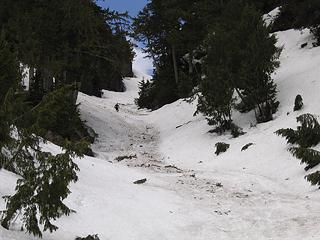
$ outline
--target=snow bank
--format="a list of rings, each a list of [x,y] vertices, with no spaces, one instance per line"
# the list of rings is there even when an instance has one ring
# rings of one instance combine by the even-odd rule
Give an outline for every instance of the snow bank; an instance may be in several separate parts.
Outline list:
[[[234,113],[235,122],[241,126],[247,134],[236,139],[227,134],[220,136],[207,132],[211,129],[202,115],[192,116],[196,108],[196,102],[190,104],[182,100],[165,106],[154,112],[137,109],[133,102],[137,96],[138,82],[149,77],[145,74],[135,71],[136,78],[126,79],[127,93],[117,93],[105,91],[102,99],[79,94],[79,99],[82,119],[99,134],[93,148],[98,157],[75,160],[80,167],[79,182],[71,186],[72,193],[65,203],[78,212],[58,220],[56,224],[60,227],[56,233],[44,235],[44,240],[70,240],[77,236],[84,236],[97,233],[102,240],[121,240],[125,239],[154,240],[198,240],[217,239],[221,240],[268,239],[290,240],[317,239],[320,233],[319,227],[320,215],[320,199],[319,192],[303,179],[306,174],[299,162],[288,153],[286,141],[273,133],[280,128],[297,126],[295,118],[302,113],[320,114],[319,100],[320,48],[311,48],[313,40],[308,30],[300,31],[289,30],[277,33],[280,46],[285,46],[281,56],[281,66],[273,76],[278,86],[278,98],[281,104],[274,121],[252,127],[255,117],[251,114]],[[17,176],[0,169],[0,195],[12,194]],[[20,223],[18,219],[11,232],[0,228],[0,240],[30,240],[34,238],[19,231]],[[228,152],[216,157],[214,144],[221,141],[231,144]],[[305,106],[300,112],[292,112],[294,100],[297,94],[301,94],[304,100]],[[136,153],[137,158],[118,163],[114,157]],[[176,165],[180,170],[169,172],[152,166]],[[134,185],[133,181],[147,177],[147,182],[142,185]],[[248,143],[255,143],[248,150],[241,152],[241,148]],[[50,143],[47,147],[54,153],[60,149]],[[120,103],[120,112],[113,109],[116,103]],[[308,41],[308,47],[301,49],[300,45]],[[4,208],[4,202],[0,199],[0,210]]]

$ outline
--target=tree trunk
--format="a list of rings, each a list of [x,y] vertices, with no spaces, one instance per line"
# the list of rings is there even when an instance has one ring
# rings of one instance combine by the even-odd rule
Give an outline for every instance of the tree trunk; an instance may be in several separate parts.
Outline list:
[[[175,81],[177,85],[179,82],[178,70],[177,65],[176,52],[175,47],[176,46],[172,45],[172,56],[174,69]]]
[[[153,63],[155,67],[157,74],[159,72],[159,68],[157,63],[156,60],[154,52],[153,53],[152,48],[150,48],[150,51],[151,57],[153,61]],[[147,38],[148,44],[148,46],[152,45],[150,44],[150,40],[148,39]]]
[[[34,81],[35,69],[31,67],[29,69],[29,84],[28,89],[30,89],[30,88],[34,83]]]
[[[53,85],[53,78],[51,72],[46,68],[44,68],[42,72],[43,74],[44,90],[45,93],[52,91]]]
[[[188,61],[189,67],[189,75],[192,75],[193,73],[193,56],[192,51],[190,51],[188,60],[190,61]]]

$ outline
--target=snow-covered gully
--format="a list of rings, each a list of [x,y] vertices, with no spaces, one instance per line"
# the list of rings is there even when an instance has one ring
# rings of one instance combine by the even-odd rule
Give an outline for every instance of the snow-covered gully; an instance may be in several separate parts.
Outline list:
[[[165,153],[161,152],[161,134],[155,123],[157,116],[143,110],[138,110],[133,102],[136,91],[137,83],[142,79],[138,75],[136,79],[127,79],[128,90],[126,94],[120,94],[105,92],[105,99],[86,99],[82,101],[83,116],[97,132],[98,138],[94,148],[100,158],[104,158],[113,164],[135,168],[148,180],[141,188],[150,189],[160,189],[175,195],[181,202],[176,203],[178,208],[167,211],[167,215],[181,220],[174,223],[155,215],[150,219],[150,223],[156,219],[164,228],[160,235],[154,234],[160,230],[155,225],[151,231],[152,239],[295,239],[314,239],[318,232],[316,226],[320,219],[320,202],[316,199],[311,198],[306,194],[298,194],[289,190],[286,186],[263,174],[247,172],[245,166],[238,171],[230,170],[222,171],[197,167],[203,163],[198,161],[195,166],[186,165],[176,166]],[[166,211],[162,206],[170,203],[173,199],[167,199],[156,207],[160,210]],[[185,124],[177,125],[176,129],[181,128],[194,123],[195,119]],[[112,107],[119,102],[121,111],[116,112]],[[161,113],[169,117],[173,117],[169,111]],[[154,209],[149,209],[151,214]],[[178,105],[184,104],[181,101]],[[172,141],[173,146],[176,141]]]
[[[279,89],[280,108],[273,121],[252,127],[253,115],[235,113],[234,119],[248,134],[232,140],[228,134],[220,136],[208,133],[210,127],[203,116],[193,116],[196,103],[189,104],[181,100],[153,112],[137,109],[134,102],[138,89],[138,82],[149,77],[136,71],[136,78],[125,80],[127,90],[124,94],[105,91],[102,99],[79,94],[81,116],[98,135],[92,147],[97,156],[75,159],[80,168],[79,181],[71,186],[72,193],[65,203],[77,212],[57,220],[58,232],[44,234],[43,240],[68,240],[91,234],[98,234],[101,240],[269,240],[303,240],[320,239],[320,192],[304,180],[305,172],[299,162],[288,153],[285,140],[275,135],[274,131],[284,127],[295,127],[297,114],[292,112],[293,100],[297,93],[302,94],[306,104],[301,113],[319,113],[319,77],[320,48],[299,49],[301,44],[311,39],[308,31],[300,32],[292,30],[278,33],[279,45],[285,46],[281,58],[281,66],[274,77]],[[17,220],[10,232],[0,229],[0,240],[32,240],[35,238],[20,231],[21,223]],[[0,196],[13,193],[16,176],[1,169],[0,181]],[[214,144],[221,141],[230,143],[230,149],[220,156],[215,156]],[[51,143],[46,147],[53,152],[58,152],[59,148]],[[249,143],[255,144],[245,151],[241,151],[242,147]],[[144,184],[133,184],[136,180],[147,179]],[[0,200],[0,209],[4,209],[4,202]],[[113,107],[119,103],[119,112]]]

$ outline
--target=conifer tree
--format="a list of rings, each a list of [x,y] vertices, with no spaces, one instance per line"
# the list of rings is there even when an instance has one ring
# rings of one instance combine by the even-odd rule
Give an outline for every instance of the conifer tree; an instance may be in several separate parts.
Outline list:
[[[16,114],[15,106],[18,106],[22,103],[17,103],[17,90],[9,90],[6,96],[5,100],[0,109],[0,117],[5,121],[0,130],[5,137],[5,141],[1,141],[0,146],[0,168],[4,168],[23,177],[17,181],[16,189],[16,193],[11,196],[6,196],[6,210],[2,212],[0,223],[4,228],[9,229],[11,222],[21,210],[22,214],[22,221],[25,229],[30,233],[36,236],[42,236],[42,232],[40,229],[40,224],[44,226],[43,231],[49,230],[51,232],[57,230],[56,226],[52,224],[52,220],[55,220],[63,215],[69,215],[72,211],[62,202],[70,193],[69,186],[70,182],[76,182],[78,167],[72,160],[77,156],[81,157],[87,147],[87,143],[83,141],[76,144],[66,141],[64,145],[64,151],[56,155],[49,152],[45,152],[40,145],[44,142],[39,136],[42,132],[38,125],[34,124],[28,127],[17,127],[13,125],[20,121],[24,121],[25,112],[21,111]]]
[[[230,130],[232,121],[231,116],[231,111],[232,109],[234,88],[232,87],[228,65],[231,60],[228,55],[232,48],[232,42],[225,42],[229,37],[229,33],[219,29],[217,29],[214,34],[210,35],[207,41],[207,46],[206,69],[205,78],[202,79],[199,90],[201,92],[199,98],[197,112],[203,113],[208,119],[209,125],[217,125],[224,130]]]
[[[264,122],[272,120],[272,115],[276,110],[278,104],[276,101],[276,86],[270,76],[279,64],[277,60],[281,51],[275,47],[276,40],[274,36],[270,36],[268,28],[265,25],[259,13],[255,8],[240,1],[230,1],[226,6],[224,11],[221,17],[213,29],[206,42],[206,72],[200,83],[200,92],[201,92],[198,110],[202,112],[207,116],[219,116],[218,112],[223,113],[225,119],[231,122],[231,109],[233,101],[233,95],[235,91],[240,98],[245,109],[255,111],[258,122]]]
[[[317,40],[316,46],[320,44],[320,18],[319,14],[320,8],[320,2],[317,0],[291,0],[289,1],[285,1],[280,10],[281,10],[279,15],[275,22],[273,27],[273,31],[281,31],[286,30],[292,28],[298,29],[305,28],[309,28],[314,35]]]
[[[3,30],[0,36],[0,87],[1,85],[0,92],[0,104],[2,104],[6,95],[10,88],[16,85],[17,85],[20,76],[21,76],[19,72],[19,65],[18,65],[16,60],[16,56],[10,51],[9,46],[5,39],[5,34]]]
[[[320,125],[317,120],[316,117],[310,114],[303,114],[297,118],[297,122],[299,122],[302,126],[298,126],[297,130],[289,129],[281,129],[275,132],[276,134],[286,138],[288,143],[292,144],[296,144],[299,146],[289,148],[289,150],[292,154],[292,155],[301,160],[301,164],[306,164],[305,170],[307,171],[319,165],[320,163],[320,152],[316,150],[309,148],[317,145],[320,141]],[[310,174],[305,177],[312,185],[320,185],[320,176],[318,171],[314,173]]]
[[[280,129],[275,133],[278,135],[286,138],[288,143],[291,144],[297,144],[303,148],[307,148],[318,145],[320,141],[320,125],[317,120],[316,117],[311,114],[304,114],[297,117],[297,122],[301,124],[301,126],[298,126],[296,131],[290,128],[286,129]]]
[[[313,185],[315,185],[319,186],[319,190],[320,188],[320,171],[317,171],[313,173],[308,175],[305,177],[307,180],[308,181]]]
[[[62,202],[70,194],[69,183],[77,181],[77,177],[76,173],[79,169],[72,159],[78,156],[82,157],[83,151],[87,145],[83,140],[77,144],[66,141],[64,145],[65,150],[61,153],[55,155],[49,152],[44,152],[40,145],[44,142],[39,136],[42,131],[37,123],[28,122],[29,114],[37,114],[37,112],[29,111],[25,107],[21,92],[19,88],[19,83],[21,80],[21,75],[16,57],[8,47],[2,34],[0,42],[0,83],[7,87],[1,89],[0,116],[0,167],[22,176],[17,182],[15,195],[5,197],[6,201],[6,210],[1,213],[0,220],[0,225],[8,230],[11,222],[20,211],[22,212],[22,221],[26,230],[36,236],[42,236],[39,224],[44,226],[44,230],[54,231],[58,228],[51,222],[64,215],[69,215],[72,211]]]
[[[192,93],[195,86],[197,86],[202,75],[201,60],[203,53],[201,46],[210,26],[216,17],[220,14],[223,3],[222,1],[194,0],[152,0],[146,6],[138,15],[133,24],[134,34],[136,39],[145,43],[145,51],[153,60],[155,68],[153,83],[153,89],[161,94],[156,94],[150,93],[151,98],[154,103],[150,105],[161,107],[165,104],[170,103],[180,98],[189,97]]]
[[[101,88],[107,88],[119,91],[123,91],[122,77],[126,75],[132,75],[131,63],[133,58],[132,47],[126,39],[127,32],[125,28],[126,16],[112,11],[100,9],[94,1],[88,0],[81,1],[73,0],[41,1],[30,0],[22,1],[4,1],[2,10],[6,13],[0,23],[0,28],[4,28],[9,38],[9,43],[18,53],[19,61],[37,70],[36,80],[31,93],[36,93],[37,104],[47,92],[53,90],[54,87],[77,82],[85,86],[80,89],[91,95],[98,95]],[[87,80],[91,84],[85,84]],[[55,84],[52,83],[55,77]]]

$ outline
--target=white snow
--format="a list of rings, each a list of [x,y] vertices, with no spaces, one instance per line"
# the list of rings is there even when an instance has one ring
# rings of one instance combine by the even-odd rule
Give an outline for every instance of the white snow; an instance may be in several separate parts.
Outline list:
[[[236,139],[227,134],[220,136],[208,133],[211,128],[202,115],[192,116],[196,108],[196,102],[190,104],[182,100],[165,106],[154,112],[139,110],[134,104],[140,80],[150,78],[146,74],[135,72],[136,78],[125,79],[127,90],[124,94],[105,91],[102,99],[80,94],[79,100],[82,117],[99,136],[92,148],[98,155],[94,158],[75,159],[80,168],[79,181],[71,186],[72,193],[65,202],[78,213],[56,220],[59,230],[53,234],[45,233],[43,240],[68,240],[91,234],[99,234],[100,240],[166,240],[201,240],[216,239],[237,240],[276,239],[283,240],[320,239],[320,195],[318,190],[310,185],[303,177],[307,174],[297,160],[289,154],[285,140],[273,134],[279,128],[296,126],[296,117],[303,113],[319,114],[320,110],[319,102],[320,48],[312,48],[312,38],[308,30],[300,31],[289,30],[277,33],[279,45],[284,47],[281,57],[281,65],[274,75],[279,90],[278,97],[281,104],[274,121],[250,127],[254,120],[254,115],[234,113],[235,122],[241,126],[247,134]],[[10,232],[0,228],[0,240],[30,240],[35,238],[19,231],[21,222],[17,220]],[[1,169],[0,174],[0,196],[12,194],[17,177]],[[214,144],[221,141],[230,143],[230,150],[216,157]],[[300,112],[292,112],[294,99],[297,94],[301,94],[304,100],[305,106]],[[136,158],[128,159],[118,162],[115,157],[136,155]],[[147,183],[136,186],[133,181],[147,177]],[[247,151],[241,152],[241,148],[248,143],[255,143]],[[54,153],[60,149],[50,143],[47,147]],[[113,109],[116,103],[120,103],[120,112]],[[308,41],[308,47],[301,49],[300,45]],[[4,208],[4,202],[0,199],[0,210]]]
[[[263,18],[267,26],[268,26],[274,22],[278,16],[281,10],[280,8],[282,7],[278,7],[276,8],[267,14],[263,15]]]

